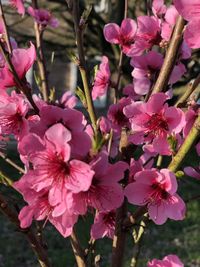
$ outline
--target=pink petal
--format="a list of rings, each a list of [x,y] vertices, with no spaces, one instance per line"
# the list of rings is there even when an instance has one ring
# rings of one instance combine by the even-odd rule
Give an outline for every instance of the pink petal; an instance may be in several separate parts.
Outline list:
[[[200,18],[192,20],[188,23],[184,33],[184,38],[189,47],[194,49],[199,48],[200,48],[200,37],[199,33],[200,23]]]
[[[130,183],[125,189],[124,193],[130,203],[141,206],[145,205],[147,202],[149,194],[151,191],[150,186],[145,184],[142,184],[134,182],[132,183]]]
[[[184,170],[185,174],[194,178],[199,179],[200,179],[200,169],[199,167],[199,172],[192,167],[185,167]]]
[[[108,23],[110,24],[106,24],[104,28],[104,36],[107,41],[114,44],[119,44],[120,32],[120,28],[117,24],[113,23]]]
[[[122,21],[121,28],[120,27],[121,31],[121,35],[122,35],[124,39],[133,40],[134,37],[136,33],[137,29],[137,25],[135,21],[133,19],[127,18]]]
[[[189,21],[200,17],[200,4],[199,0],[189,0],[191,1],[185,0],[175,0],[173,1],[176,8],[180,14],[181,16],[182,14],[183,18]]]

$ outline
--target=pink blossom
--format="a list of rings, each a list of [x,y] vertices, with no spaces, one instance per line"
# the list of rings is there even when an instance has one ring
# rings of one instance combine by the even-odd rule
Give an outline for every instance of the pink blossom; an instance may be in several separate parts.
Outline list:
[[[104,28],[104,33],[105,39],[109,42],[113,44],[117,44],[121,46],[122,50],[125,54],[128,54],[135,40],[135,37],[137,29],[137,25],[135,21],[131,19],[127,18],[122,21],[121,27],[120,28],[117,24],[113,23],[106,24]]]
[[[91,185],[88,191],[84,192],[81,192],[77,194],[72,194],[68,202],[71,202],[71,209],[76,213],[81,214],[85,214],[88,206],[96,209],[101,212],[105,212],[110,211],[119,207],[122,203],[124,198],[123,191],[121,186],[118,182],[124,177],[124,170],[128,169],[128,165],[124,162],[119,161],[113,165],[108,162],[108,157],[105,152],[101,152],[93,162],[91,162],[91,166],[95,174],[93,177]]]
[[[82,191],[86,191],[89,189],[94,173],[89,165],[79,160],[74,159],[70,160],[70,155],[71,149],[68,143],[71,139],[71,132],[61,124],[59,123],[49,128],[46,132],[43,140],[34,134],[30,134],[24,137],[19,146],[19,150],[22,155],[27,157],[32,166],[24,176],[24,178],[31,184],[31,188],[38,192],[45,190],[49,192],[49,202],[53,207],[63,201],[66,193],[66,189],[76,193]]]
[[[58,101],[58,105],[62,107],[63,108],[71,108],[71,109],[75,107],[76,106],[78,101],[77,97],[73,95],[70,91],[66,91],[62,96],[59,102]]]
[[[153,16],[140,16],[137,18],[138,28],[137,33],[135,39],[135,43],[130,50],[128,54],[128,56],[134,56],[141,55],[146,49],[150,49],[155,45],[159,45],[162,40],[161,33],[161,27],[159,19]]]
[[[134,77],[133,83],[135,92],[140,95],[143,95],[148,93],[151,86],[156,79],[160,69],[162,66],[164,60],[162,54],[159,53],[155,51],[151,51],[146,54],[140,56],[136,56],[132,57],[131,61],[131,65],[135,68],[132,72],[132,76]],[[169,84],[173,84],[177,82],[182,76],[186,71],[186,70],[185,66],[181,63],[177,64],[179,65],[175,65],[170,77],[169,82]]]
[[[134,77],[133,83],[134,85],[134,89],[137,94],[142,95],[147,94],[149,90],[151,85],[155,80],[160,69],[163,63],[163,56],[159,53],[154,51],[150,51],[150,52],[144,55],[132,57],[131,61],[131,65],[135,68],[132,72],[132,76]]]
[[[169,107],[167,103],[165,103],[168,98],[166,94],[162,93],[158,93],[151,96],[147,103],[144,103],[140,101],[132,103],[132,104],[124,108],[124,113],[129,120],[130,121],[133,134],[130,137],[131,142],[135,144],[150,143],[152,143],[155,152],[159,153],[163,155],[168,155],[169,153],[168,149],[164,149],[168,147],[167,138],[169,135],[180,133],[182,129],[185,125],[185,117],[183,112],[181,109],[173,107]]]
[[[180,14],[185,19],[189,22],[186,27],[185,31],[184,32],[184,38],[189,47],[194,48],[199,48],[200,46],[200,38],[199,34],[200,20],[200,2],[197,0],[185,1],[187,0],[174,0],[174,4],[176,8]]]
[[[113,210],[107,213],[105,212],[100,212],[95,216],[94,223],[91,228],[91,236],[93,239],[97,239],[102,238],[106,236],[112,239],[113,239],[115,231],[115,222],[116,212]]]
[[[30,15],[34,18],[36,22],[44,28],[49,25],[50,26],[54,28],[58,27],[59,25],[59,23],[57,19],[53,17],[51,13],[47,10],[43,9],[35,9],[31,7],[30,6],[27,10],[29,14]]]
[[[162,23],[161,35],[164,40],[169,41],[174,27],[176,23],[179,14],[178,13],[178,12],[174,6],[175,5],[169,5],[171,6],[167,8],[164,18],[164,21]]]
[[[189,0],[191,1],[183,0],[173,0],[175,6],[178,11],[182,17],[188,21],[190,21],[194,19],[200,18],[200,4],[199,0]]]
[[[109,62],[108,58],[105,56],[103,56],[102,59],[102,61],[95,77],[94,85],[92,91],[92,96],[93,100],[94,100],[101,96],[105,95],[109,86],[110,82],[111,72],[110,74]]]
[[[126,97],[127,96],[133,100],[137,100],[140,99],[140,95],[139,97],[134,88],[134,85],[133,84],[130,84],[126,85],[123,89],[123,93]]]
[[[103,212],[97,213],[97,215],[95,217],[94,223],[91,228],[91,237],[94,239],[99,239],[105,237],[105,236],[111,238],[112,240],[114,236],[115,226],[115,221],[116,213],[115,211],[111,211],[107,213]]]
[[[183,130],[183,134],[185,138],[186,137],[190,131],[195,121],[198,116],[198,110],[196,110],[192,108],[190,108],[185,114],[186,125],[185,126]]]
[[[41,107],[40,114],[40,121],[32,127],[31,132],[35,133],[43,138],[43,136],[47,129],[58,122],[62,123],[71,133],[71,140],[68,142],[71,147],[71,152],[74,157],[82,157],[87,155],[91,147],[91,141],[90,136],[86,133],[85,129],[87,121],[85,119],[84,115],[79,111],[74,109],[68,108],[63,109],[59,107],[50,105],[45,105]]]
[[[32,223],[33,219],[39,221],[41,221],[45,220],[44,225],[48,221],[55,226],[56,229],[65,237],[67,237],[71,235],[73,227],[77,220],[78,216],[69,212],[66,208],[62,213],[57,215],[55,211],[59,208],[59,205],[51,206],[48,200],[48,194],[44,192],[43,194],[39,194],[33,190],[29,190],[29,194],[30,194],[29,198],[28,205],[22,208],[19,214],[20,226],[21,228],[25,228],[29,227]],[[16,189],[18,189],[17,187],[16,185]]]
[[[148,262],[147,266],[150,267],[184,267],[184,265],[176,255],[167,255],[169,256],[165,256],[162,260],[153,259],[153,260]]]
[[[25,75],[27,72],[32,66],[33,65],[36,58],[36,51],[34,46],[31,42],[30,48],[26,49],[24,49],[18,48],[13,50],[12,56],[11,60],[16,72],[21,80],[25,79]],[[0,72],[0,81],[1,79],[0,89],[6,89],[10,87],[17,86],[16,82],[12,73],[10,72],[8,64],[5,61],[4,63],[1,67]]]
[[[183,220],[185,213],[185,205],[183,200],[176,194],[177,188],[177,183],[175,175],[167,169],[163,169],[159,172],[154,169],[150,170],[144,170],[138,173],[134,176],[135,182],[128,185],[125,189],[125,194],[129,202],[136,205],[143,206],[147,205],[149,216],[155,223],[160,225],[166,222],[167,218],[175,220]]]
[[[24,5],[23,0],[9,0],[9,4],[15,8],[16,8],[18,12],[20,15],[24,15],[25,13],[25,9]]]
[[[131,100],[132,99],[123,97],[124,98],[121,98],[117,104],[110,105],[107,116],[111,123],[113,129],[114,129],[119,132],[120,131],[122,127],[130,127],[130,125],[129,121],[125,115],[124,115],[123,111],[124,107],[131,104]]]
[[[0,94],[0,133],[6,135],[14,134],[16,138],[21,139],[28,131],[28,122],[26,118],[26,115],[28,111],[29,107],[23,95],[21,94],[16,94],[14,90],[10,96],[7,94]]]
[[[152,10],[154,15],[160,17],[158,16],[163,16],[161,15],[165,14],[166,10],[166,5],[164,5],[164,0],[153,0],[152,6]]]
[[[100,124],[100,129],[103,134],[109,134],[111,129],[111,125],[108,119],[104,117],[101,117],[100,119],[99,126]]]

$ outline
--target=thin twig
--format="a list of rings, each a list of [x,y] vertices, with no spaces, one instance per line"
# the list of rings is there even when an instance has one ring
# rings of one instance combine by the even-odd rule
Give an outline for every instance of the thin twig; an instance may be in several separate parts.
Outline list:
[[[177,153],[173,158],[171,162],[167,168],[173,172],[175,172],[178,170],[182,163],[185,157],[188,153],[200,134],[200,114],[195,121],[189,133],[183,143],[179,149]]]
[[[17,88],[25,95],[32,106],[37,114],[39,113],[39,110],[34,101],[32,97],[31,90],[28,85],[23,82],[22,79],[20,79],[12,63],[10,56],[5,49],[3,44],[2,44],[0,40],[0,50],[2,54],[3,55],[5,60],[8,65],[9,69],[12,74],[16,84]]]
[[[36,43],[38,55],[37,60],[39,70],[41,81],[42,93],[44,100],[48,102],[49,98],[49,87],[47,71],[46,64],[45,56],[44,55],[43,40],[42,35],[43,37],[43,31],[44,30],[40,29],[40,25],[36,22],[34,22],[35,35],[36,39]],[[34,8],[38,9],[38,5],[37,0],[32,0],[32,4]]]
[[[79,0],[74,0],[72,3],[73,6],[72,11],[73,16],[75,33],[78,52],[79,62],[79,68],[81,75],[83,83],[84,91],[87,103],[87,108],[90,118],[94,131],[98,136],[97,122],[97,119],[91,95],[88,77],[86,69],[86,64],[84,48],[83,41],[83,35],[84,25],[81,25],[80,23],[79,4]]]
[[[20,221],[19,221],[17,212],[10,208],[7,201],[4,198],[0,193],[0,210],[9,220],[10,221],[15,224],[19,232],[23,233],[31,246],[32,249],[36,255],[36,256],[41,267],[51,267],[51,265],[48,259],[47,252],[37,238],[35,233],[34,232],[32,228],[22,229],[20,226]]]
[[[0,172],[0,181],[7,186],[12,186],[13,185],[13,181],[8,177],[1,171]]]
[[[80,243],[80,242],[74,229],[73,230],[73,231],[70,237],[71,244],[75,257],[78,267],[86,267],[85,259],[85,255],[84,251],[81,246]]]
[[[178,53],[182,40],[182,35],[185,23],[184,19],[180,16],[179,16],[171,39],[170,44],[165,57],[164,61],[157,80],[154,86],[152,94],[153,93],[157,93],[165,90],[168,84],[168,82],[174,66],[175,65]]]
[[[6,162],[16,169],[21,173],[24,174],[25,172],[25,170],[18,165],[5,155],[4,153],[0,152],[0,157]]]
[[[4,14],[1,0],[0,1],[0,15],[1,21],[3,25],[3,28],[5,32],[5,36],[8,50],[9,54],[12,54],[12,48],[10,40],[10,38],[7,26],[6,21]]]
[[[180,107],[185,104],[185,103],[193,92],[195,91],[198,86],[200,82],[200,74],[199,74],[194,81],[190,86],[189,88],[186,88],[185,92],[178,100],[175,105],[176,107]]]
[[[141,220],[140,226],[138,232],[134,238],[134,244],[135,242],[134,247],[135,251],[134,255],[131,260],[131,264],[130,267],[137,267],[138,261],[140,255],[141,249],[143,238],[145,232],[146,226],[146,222],[148,219],[149,218],[145,218],[142,222]],[[135,229],[134,230],[135,232]]]

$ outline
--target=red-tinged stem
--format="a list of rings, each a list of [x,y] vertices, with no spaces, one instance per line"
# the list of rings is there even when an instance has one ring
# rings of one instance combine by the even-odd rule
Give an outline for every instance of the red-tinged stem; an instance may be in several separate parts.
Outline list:
[[[0,50],[2,54],[3,55],[5,60],[8,65],[9,69],[13,76],[17,87],[27,98],[30,103],[34,109],[37,114],[39,113],[39,110],[34,101],[32,97],[31,91],[31,87],[30,89],[29,86],[20,79],[12,63],[10,56],[5,49],[3,44],[0,41]]]

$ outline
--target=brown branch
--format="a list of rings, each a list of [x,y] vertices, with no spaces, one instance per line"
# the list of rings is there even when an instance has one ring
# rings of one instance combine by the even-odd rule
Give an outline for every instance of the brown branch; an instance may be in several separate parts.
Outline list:
[[[40,25],[36,22],[34,22],[35,35],[36,39],[37,55],[37,61],[40,75],[41,81],[42,93],[44,100],[48,102],[49,98],[49,88],[47,71],[46,64],[45,56],[44,55],[43,40],[42,35],[43,37],[43,29],[40,29]],[[32,0],[32,4],[34,8],[38,9],[38,5],[37,0]]]
[[[112,267],[121,267],[123,263],[123,259],[124,255],[126,238],[126,229],[122,227],[122,224],[126,217],[127,211],[127,201],[124,201],[123,205],[118,209],[117,208],[116,220],[115,233],[113,241],[112,252]]]
[[[3,55],[5,60],[8,65],[9,69],[13,76],[17,87],[27,98],[30,103],[34,109],[37,114],[39,113],[39,110],[34,101],[32,97],[31,90],[31,88],[23,81],[19,77],[12,63],[10,56],[7,52],[4,47],[4,43],[3,45],[0,40],[0,50],[2,54]]]
[[[13,53],[12,52],[12,48],[10,40],[9,32],[8,31],[6,22],[4,14],[2,5],[1,0],[0,1],[0,14],[1,22],[2,22],[5,33],[5,37],[6,41],[9,54]]]
[[[127,216],[127,200],[125,199],[121,207],[118,208],[116,214],[115,232],[113,241],[112,250],[112,267],[121,267],[123,264],[123,260],[125,248],[126,236],[126,230],[123,226],[124,221]],[[128,152],[127,154],[128,144],[128,138],[127,131],[126,129],[122,129],[120,141],[120,159],[125,161],[128,163],[130,162],[130,158]],[[126,184],[127,176],[129,175],[128,172],[125,176],[124,180],[124,184]]]
[[[188,99],[193,92],[195,91],[198,86],[200,82],[200,74],[199,74],[194,81],[190,86],[188,89],[187,87],[185,92],[178,100],[175,105],[177,107],[182,107]]]
[[[6,162],[16,169],[21,173],[24,174],[25,172],[23,168],[22,168],[10,159],[4,154],[1,152],[0,153],[0,157]]]
[[[51,265],[49,262],[46,250],[44,248],[37,238],[32,228],[22,229],[20,226],[20,221],[19,221],[17,212],[10,208],[7,201],[4,198],[0,193],[0,210],[9,220],[11,222],[17,227],[18,231],[24,234],[36,256],[41,267],[51,267]]]
[[[161,69],[157,80],[154,86],[152,94],[153,93],[157,93],[165,90],[168,84],[168,82],[174,66],[175,65],[178,53],[182,40],[182,35],[185,23],[184,19],[180,16],[179,16],[171,39],[170,44],[168,49]]]
[[[71,244],[75,257],[78,267],[86,267],[85,259],[85,255],[84,251],[81,246],[78,238],[74,229],[70,237]]]

